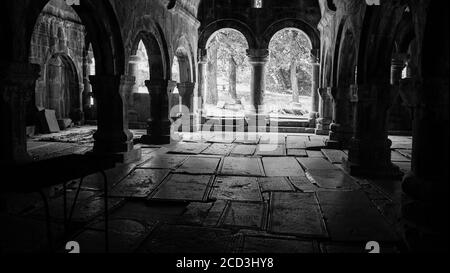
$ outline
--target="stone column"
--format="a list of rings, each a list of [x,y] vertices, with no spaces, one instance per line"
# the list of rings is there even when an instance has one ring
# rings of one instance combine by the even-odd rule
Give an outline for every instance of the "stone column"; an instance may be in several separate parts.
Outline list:
[[[315,126],[316,128],[316,120],[318,116],[319,112],[319,102],[320,98],[319,95],[320,73],[320,61],[318,57],[317,58],[318,52],[311,51],[311,55],[312,75],[312,91],[311,100],[312,98],[310,117],[310,127],[314,128]]]
[[[319,88],[318,91],[320,96],[319,113],[319,117],[316,122],[317,122],[317,124],[315,132],[317,135],[328,135],[330,130],[330,126],[332,119],[332,105],[330,92],[329,88]]]
[[[351,125],[350,114],[350,88],[336,88],[334,87],[329,89],[332,100],[333,106],[333,117],[332,122],[330,125],[330,132],[329,139],[327,142],[327,146],[330,148],[340,148],[344,147],[348,145],[353,135],[353,130]]]
[[[251,91],[250,89],[252,111],[257,114],[262,113],[263,109],[265,86],[265,70],[269,55],[269,51],[266,49],[249,49],[247,53],[248,53],[248,60],[251,66]]]
[[[10,63],[0,65],[0,100],[1,110],[0,125],[1,131],[0,150],[0,164],[4,165],[15,164],[23,164],[32,160],[27,151],[26,124],[26,107],[32,100],[35,89],[36,80],[39,78],[39,73],[40,69],[39,65],[24,63]]]
[[[405,66],[405,62],[406,58],[405,54],[396,54],[392,57],[391,64],[391,85],[396,86],[398,86],[402,77],[402,73],[403,69]]]
[[[194,114],[195,112],[194,129],[196,131],[201,130],[202,124],[204,124],[206,121],[205,117],[203,117],[203,111],[204,99],[206,95],[205,91],[206,81],[206,75],[207,57],[207,53],[206,49],[199,49],[198,60],[198,87],[197,96],[194,96]]]
[[[181,98],[182,104],[182,112],[183,116],[182,117],[182,121],[184,125],[183,128],[188,128],[192,132],[194,129],[195,116],[193,110],[193,98],[195,86],[197,84],[190,82],[186,82],[182,83],[176,84]]]
[[[134,149],[133,140],[133,136],[128,127],[127,104],[125,100],[125,93],[135,81],[134,77],[115,75],[96,75],[89,78],[97,101],[97,121],[98,127],[97,131],[94,135],[95,142],[93,152],[98,154],[114,156],[118,162],[127,163],[133,162],[141,158],[141,149]]]
[[[171,140],[171,130],[170,111],[169,107],[170,103],[169,99],[176,85],[174,82],[167,80],[162,79],[158,80],[154,80],[146,81],[145,83],[149,91],[150,97],[150,117],[148,121],[147,135],[142,136],[141,142],[147,144],[170,144]]]
[[[392,142],[388,139],[387,124],[387,120],[388,110],[395,96],[395,88],[394,90],[388,82],[384,84],[357,86],[352,86],[352,99],[355,123],[354,126],[354,135],[350,142],[348,161],[343,163],[347,171],[352,175],[385,178],[398,178],[402,175],[398,167],[391,163],[391,146]]]
[[[129,69],[128,74],[131,76],[135,77],[136,81],[131,87],[126,94],[126,99],[128,107],[128,112],[129,122],[130,126],[138,123],[138,114],[135,108],[134,102],[135,104],[134,94],[138,93],[139,91],[139,87],[137,83],[138,75],[139,75],[138,66],[140,60],[139,56],[135,55],[131,56],[130,55],[129,65]]]

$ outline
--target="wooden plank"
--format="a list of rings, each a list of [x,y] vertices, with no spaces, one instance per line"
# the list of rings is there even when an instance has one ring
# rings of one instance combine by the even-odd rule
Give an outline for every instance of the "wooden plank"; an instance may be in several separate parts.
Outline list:
[[[308,157],[307,151],[304,149],[288,149],[287,151],[287,155],[289,156],[304,157]]]
[[[230,155],[235,156],[251,156],[255,153],[256,149],[256,145],[236,145],[234,149],[231,151]]]
[[[220,173],[223,175],[227,175],[258,176],[264,176],[264,172],[263,169],[262,164],[259,158],[241,157],[225,157]]]
[[[354,189],[358,189],[360,188],[356,180],[347,174],[340,170],[324,170],[318,169],[316,170],[308,170],[306,174],[309,180],[321,188],[328,189],[344,189],[349,190]]]
[[[162,181],[168,174],[170,170],[162,169],[136,169],[127,177],[116,185],[109,194],[109,196],[114,197],[144,198],[148,196]]]
[[[326,149],[322,149],[321,151],[330,162],[334,164],[334,163],[341,164],[343,163],[343,159],[347,159],[347,156],[343,151],[339,150]]]
[[[207,156],[191,156],[178,168],[174,171],[177,173],[198,174],[215,174],[218,166],[220,162],[221,158],[217,157]]]
[[[326,238],[328,235],[323,221],[321,212],[314,193],[301,193],[279,192],[272,192],[269,220],[269,231],[273,233],[285,234],[308,237],[313,237]]]
[[[199,154],[203,151],[208,148],[210,144],[204,143],[177,143],[169,152],[169,153],[178,154]]]
[[[231,201],[224,216],[222,225],[227,226],[250,228],[261,229],[265,225],[264,221],[266,213],[266,205],[263,203],[255,203],[243,202]]]
[[[234,147],[234,145],[232,144],[225,144],[215,143],[213,144],[201,153],[201,154],[216,155],[220,155],[225,156],[229,154],[230,152]]]
[[[262,160],[266,175],[266,176],[271,177],[277,177],[298,176],[304,176],[305,174],[302,168],[296,159],[292,157],[263,157]]]
[[[258,180],[261,191],[261,192],[282,191],[294,191],[294,188],[286,177],[259,177]]]
[[[258,146],[257,144],[256,155],[263,156],[285,156],[286,154],[286,149],[285,145],[275,144],[259,144]]]
[[[287,149],[306,149],[306,143],[304,142],[309,141],[309,140],[308,136],[287,136],[286,141],[286,145]]]
[[[303,167],[307,170],[315,170],[319,169],[320,170],[328,170],[339,169],[339,168],[330,163],[328,160],[321,158],[297,158],[297,159]]]
[[[358,241],[365,242],[369,241],[388,242],[396,242],[398,238],[385,219],[370,201],[366,195],[361,191],[323,191],[317,193],[318,199],[325,217],[328,230],[333,241]]]
[[[139,166],[139,168],[143,168],[166,169],[175,169],[183,163],[188,157],[189,156],[182,155],[160,154],[153,154],[150,159],[150,160]]]
[[[223,177],[217,177],[213,187],[213,190],[211,194],[212,199],[230,200],[247,201],[254,201],[258,202],[262,201],[262,197],[259,188],[258,182],[256,177],[246,177],[228,176]]]
[[[152,200],[182,201],[194,201],[198,202],[205,201],[207,197],[209,188],[208,187],[211,182],[212,182],[213,176],[207,175],[192,175],[176,174],[172,174],[156,189],[149,199]]]

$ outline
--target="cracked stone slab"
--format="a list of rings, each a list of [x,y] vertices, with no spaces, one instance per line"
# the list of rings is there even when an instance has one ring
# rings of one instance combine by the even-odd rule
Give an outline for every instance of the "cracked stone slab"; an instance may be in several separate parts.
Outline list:
[[[119,218],[136,220],[153,225],[155,223],[175,223],[184,212],[186,208],[185,204],[173,202],[147,202],[137,201],[131,200],[133,201],[128,201],[122,206],[118,208],[112,212],[110,218],[113,219],[113,218],[117,219]]]
[[[230,201],[223,218],[223,226],[241,227],[246,228],[263,229],[265,225],[266,208],[266,204],[261,202],[257,203]]]
[[[174,171],[177,173],[198,174],[215,174],[218,166],[221,160],[221,158],[219,157],[201,156],[191,156],[178,168]]]
[[[286,149],[285,145],[277,144],[260,144],[258,145],[257,146],[256,152],[255,154],[259,156],[286,156]]]
[[[289,177],[289,179],[293,186],[298,190],[302,192],[315,192],[319,189],[313,184],[312,184],[310,180],[305,176],[302,176],[298,177]]]
[[[318,199],[325,217],[327,226],[330,236],[333,241],[357,241],[366,242],[370,241],[385,242],[397,242],[398,238],[392,228],[381,214],[362,191],[323,191],[317,193]]]
[[[266,253],[287,254],[300,253],[304,254],[311,253],[320,253],[317,244],[313,241],[308,241],[304,240],[277,238],[273,237],[257,236],[244,236],[242,249],[240,253]]]
[[[210,144],[204,143],[177,143],[169,152],[169,153],[174,154],[199,154],[210,146]]]
[[[287,151],[287,155],[289,156],[304,157],[308,157],[307,151],[304,149],[288,149]]]
[[[183,201],[191,201],[200,202],[205,201],[208,195],[209,191],[209,186],[213,179],[213,176],[207,175],[197,175],[175,174],[171,174],[162,182],[154,192],[150,195],[149,200]]]
[[[225,175],[231,175],[231,176],[235,175],[240,176],[238,175],[247,176],[264,176],[264,170],[260,158],[240,157],[225,157],[223,162],[220,174]]]
[[[297,158],[297,159],[303,167],[307,170],[339,170],[339,168],[330,163],[328,160],[321,158]]]
[[[321,151],[330,162],[334,164],[341,164],[343,163],[343,159],[347,159],[347,154],[340,150],[324,149],[321,150]]]
[[[227,176],[222,177],[217,177],[213,187],[213,190],[211,194],[211,199],[231,200],[246,201],[250,201],[261,202],[262,198],[257,179],[256,177],[247,177]]]
[[[269,226],[268,230],[272,233],[293,235],[307,237],[327,238],[328,234],[325,226],[319,206],[314,193],[301,193],[279,192],[272,192],[271,198],[269,220]]]
[[[396,151],[391,151],[391,161],[394,162],[411,162],[411,159],[402,155],[402,154]]]
[[[226,200],[216,200],[213,204],[213,205],[209,211],[207,217],[204,219],[203,224],[205,226],[210,226],[215,227],[213,226],[218,226],[223,216],[227,206],[228,206],[228,201]]]
[[[340,170],[330,170],[314,169],[312,170],[308,170],[306,174],[309,180],[321,188],[328,189],[342,189],[347,190],[358,189],[360,188],[356,180],[347,174]]]
[[[212,145],[202,152],[202,154],[213,155],[220,155],[225,156],[229,154],[230,152],[234,147],[234,145],[233,144],[229,144],[213,143]]]
[[[314,150],[319,151],[324,148],[326,147],[326,146],[325,142],[321,139],[315,139],[310,141],[305,142],[307,151],[308,150]]]
[[[136,169],[127,177],[116,185],[109,194],[109,196],[114,197],[142,198],[146,198],[163,180],[169,173],[169,170],[163,169]]]
[[[309,140],[308,136],[287,136],[286,141],[286,145],[287,149],[306,149],[306,144],[305,142],[309,141]]]
[[[181,217],[177,223],[177,224],[194,225],[203,225],[203,224],[205,220],[208,216],[209,212],[212,208],[214,205],[214,203],[206,203],[194,202],[189,204],[186,208],[186,210]]]
[[[294,188],[287,177],[261,177],[259,178],[258,179],[259,185],[262,193],[274,191],[292,191],[296,190]]]
[[[255,153],[256,149],[256,145],[236,145],[233,150],[232,150],[230,155],[233,156],[251,156]]]
[[[162,154],[158,154],[152,156],[149,161],[146,162],[140,166],[138,167],[140,168],[167,169],[175,169],[183,163],[188,157],[189,156],[181,155]]]
[[[163,225],[155,230],[150,237],[145,240],[137,252],[142,253],[227,253],[231,253],[235,252],[243,240],[240,235],[235,235],[229,230],[205,227],[182,226],[168,225]]]
[[[266,176],[271,177],[277,177],[298,176],[304,176],[305,174],[302,168],[296,159],[292,157],[263,157],[262,160]]]
[[[137,221],[126,219],[113,219],[109,221],[109,252],[114,253],[132,253],[146,237],[153,227],[152,226],[148,226]],[[80,244],[80,249],[82,253],[105,253],[105,236],[103,231],[104,227],[104,222],[98,222],[90,226],[72,239]]]

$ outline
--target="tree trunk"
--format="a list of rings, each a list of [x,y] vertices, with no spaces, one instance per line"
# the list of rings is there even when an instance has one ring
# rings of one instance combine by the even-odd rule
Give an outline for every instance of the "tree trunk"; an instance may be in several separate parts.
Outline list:
[[[276,72],[278,78],[282,84],[282,88],[285,89],[285,90],[289,88],[288,83],[289,82],[287,82],[282,69],[281,68],[277,70],[277,74]]]
[[[237,75],[236,71],[237,69],[237,65],[233,57],[231,55],[229,58],[229,93],[233,100],[236,101],[237,99],[237,92],[236,88],[237,82]]]
[[[212,46],[209,48],[208,53],[207,76],[207,89],[206,87],[207,94],[206,99],[206,103],[216,105],[218,102],[217,76],[217,64],[218,46],[215,40],[212,41]]]
[[[295,59],[294,61],[292,58],[290,66],[290,76],[292,92],[292,101],[295,102],[299,102],[299,92],[297,75]]]

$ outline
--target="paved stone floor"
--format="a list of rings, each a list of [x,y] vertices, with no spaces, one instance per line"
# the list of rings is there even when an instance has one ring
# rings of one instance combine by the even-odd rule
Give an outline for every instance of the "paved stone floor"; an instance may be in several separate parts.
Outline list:
[[[184,134],[181,142],[163,146],[141,145],[143,156],[139,162],[120,166],[107,172],[109,180],[111,252],[169,253],[174,252],[197,253],[254,253],[275,252],[280,253],[363,252],[367,241],[378,241],[383,252],[400,252],[408,250],[403,238],[402,221],[399,210],[403,198],[400,181],[370,180],[351,177],[342,169],[342,158],[347,157],[347,151],[326,149],[324,143],[326,138],[314,135],[282,135],[276,137],[276,144],[271,141],[269,134],[254,135],[210,133]],[[62,195],[60,187],[49,189],[53,236],[62,252],[65,241],[74,240],[80,243],[82,252],[103,252],[102,212],[103,208],[102,183],[99,175],[93,175],[85,179],[73,218],[74,224],[70,233],[64,236],[62,225]],[[7,196],[1,213],[0,252],[19,251],[41,251],[46,244],[43,204],[37,194]],[[29,141],[30,152],[37,160],[69,153],[84,153],[92,147],[92,142],[76,143],[50,142],[43,137]],[[411,137],[390,137],[393,142],[392,159],[405,173],[410,167]],[[78,180],[69,183],[68,199],[73,200]]]

